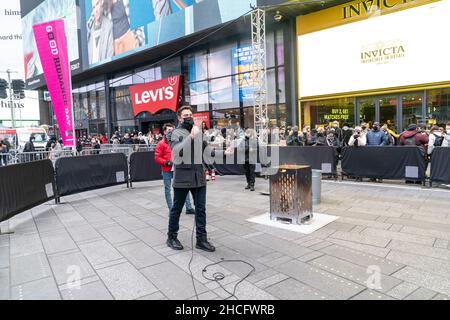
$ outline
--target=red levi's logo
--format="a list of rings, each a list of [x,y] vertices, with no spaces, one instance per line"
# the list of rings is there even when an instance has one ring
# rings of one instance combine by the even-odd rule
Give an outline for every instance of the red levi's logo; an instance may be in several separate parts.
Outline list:
[[[176,112],[178,106],[180,89],[181,75],[177,76],[171,77],[148,83],[141,84],[129,87],[133,107],[134,115],[137,116],[143,112],[147,112],[154,114],[163,109],[168,109]]]

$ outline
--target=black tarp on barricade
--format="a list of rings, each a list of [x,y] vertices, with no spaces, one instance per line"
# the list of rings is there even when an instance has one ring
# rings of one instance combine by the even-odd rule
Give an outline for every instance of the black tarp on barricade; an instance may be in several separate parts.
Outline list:
[[[431,162],[431,182],[437,182],[450,184],[450,148],[446,147],[436,147],[432,153]]]
[[[33,162],[19,164],[0,167],[0,221],[6,220],[22,212],[46,202],[54,198],[54,172],[51,160],[42,160]]]
[[[219,150],[215,150],[215,159],[220,159],[220,161],[216,161],[207,167],[213,168],[221,174],[226,175],[244,175],[245,173],[244,168],[242,163],[238,165],[238,158],[236,148],[232,155],[226,156],[225,155],[223,150],[217,149]]]
[[[334,147],[324,146],[305,146],[307,147],[299,146],[284,146],[279,148],[279,165],[285,164],[308,165],[313,169],[321,170],[322,174],[335,175],[337,174],[337,152]]]
[[[114,153],[110,154],[106,154],[75,157],[68,157],[60,158],[56,161],[55,166],[57,192],[57,196],[63,196],[100,188],[121,184],[128,183],[128,166],[126,156],[122,153]]]
[[[149,151],[145,152],[135,152],[131,154],[130,159],[130,178],[131,182],[144,181],[150,181],[162,179],[161,166],[155,162],[154,158],[155,152],[153,151]]]
[[[365,147],[345,147],[342,152],[342,174],[347,176],[386,179],[400,180],[404,179],[414,181],[424,181],[426,168],[426,163],[423,150],[419,147],[413,146],[367,146]]]

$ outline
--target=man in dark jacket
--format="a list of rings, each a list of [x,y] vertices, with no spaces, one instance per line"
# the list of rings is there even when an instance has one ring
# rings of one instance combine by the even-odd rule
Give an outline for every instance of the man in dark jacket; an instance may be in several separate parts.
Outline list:
[[[426,155],[427,148],[427,145],[429,141],[429,139],[427,135],[417,131],[417,125],[415,124],[410,124],[407,129],[407,130],[402,133],[400,137],[400,144],[403,145],[413,145],[420,146],[423,150]]]
[[[191,192],[194,200],[195,210],[196,238],[197,236],[196,248],[206,251],[211,252],[215,251],[215,247],[208,242],[206,228],[206,178],[204,173],[203,160],[203,140],[200,128],[194,126],[194,121],[192,117],[192,108],[188,106],[183,106],[177,112],[179,124],[177,128],[172,132],[170,139],[170,146],[172,151],[174,166],[174,177],[173,181],[174,195],[173,207],[170,211],[168,233],[167,245],[175,250],[182,250],[183,247],[177,237],[179,229],[179,223],[180,215],[188,193]]]
[[[384,131],[381,131],[379,122],[374,122],[373,127],[372,125],[372,130],[368,131],[367,136],[367,146],[385,146],[387,143],[387,137]]]
[[[250,189],[250,191],[255,191],[255,177],[256,177],[255,173],[257,157],[257,140],[254,134],[253,129],[247,129],[245,133],[245,137],[241,142],[239,148],[241,152],[245,152],[245,158],[244,169],[247,182],[246,190]]]
[[[164,189],[165,197],[169,212],[173,206],[173,202],[171,192],[171,185],[173,177],[172,167],[173,165],[172,151],[169,145],[168,141],[174,128],[174,124],[166,123],[163,127],[164,137],[157,145],[155,151],[154,159],[156,163],[160,165],[162,169],[162,174],[164,185]],[[190,197],[188,193],[185,204],[186,206],[186,214],[195,214],[195,211],[192,206],[190,201]]]
[[[302,146],[303,144],[303,142],[301,136],[299,136],[299,130],[297,126],[294,126],[288,136],[286,140],[286,145],[291,146]]]

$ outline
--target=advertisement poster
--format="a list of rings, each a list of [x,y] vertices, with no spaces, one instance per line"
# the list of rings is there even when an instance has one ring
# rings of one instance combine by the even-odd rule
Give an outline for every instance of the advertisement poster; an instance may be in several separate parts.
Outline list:
[[[250,10],[250,5],[256,5],[256,0],[82,0],[84,5],[84,19],[83,24],[86,30],[82,36],[83,48],[88,54],[88,65],[91,67],[120,58],[143,49],[154,47],[237,18],[246,13]]]
[[[209,112],[204,112],[200,113],[194,113],[193,116],[194,124],[200,128],[202,127],[202,124],[204,121],[208,129],[209,127],[210,129],[210,116]]]
[[[233,72],[237,74],[235,78],[235,85],[239,87],[239,101],[249,101],[253,100],[253,91],[254,89],[252,79],[252,46],[246,46],[242,47],[233,49]]]
[[[33,32],[33,26],[37,24],[60,19],[64,19],[65,23],[69,59],[72,73],[82,72],[81,67],[79,49],[77,8],[75,0],[45,0],[35,8],[22,16],[23,44],[23,64],[25,72],[25,80],[27,88],[36,88],[44,85],[43,67],[39,56]]]
[[[133,107],[134,116],[138,116],[141,112],[147,112],[154,114],[164,109],[168,109],[176,112],[180,99],[180,91],[181,75],[146,83],[135,85],[129,87],[130,95]]]
[[[75,140],[72,101],[69,61],[65,31],[64,20],[61,19],[33,26],[38,51],[48,89],[50,93],[51,99],[63,142],[65,147],[75,147]]]

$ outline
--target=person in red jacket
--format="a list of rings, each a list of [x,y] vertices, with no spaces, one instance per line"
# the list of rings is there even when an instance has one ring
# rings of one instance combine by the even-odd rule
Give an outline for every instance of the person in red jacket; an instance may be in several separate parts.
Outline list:
[[[166,202],[170,213],[173,203],[171,192],[171,184],[173,177],[173,173],[172,169],[173,165],[172,151],[169,145],[167,136],[170,135],[174,128],[173,124],[168,123],[163,126],[164,137],[157,145],[155,151],[155,162],[162,166],[162,173],[164,184],[164,189]],[[186,208],[186,214],[195,214],[195,210],[193,208],[191,203],[189,193],[186,198],[185,204]]]
[[[416,124],[410,124],[407,129],[407,130],[402,133],[400,137],[400,144],[403,145],[414,145],[422,147],[423,150],[425,155],[427,154],[427,147],[429,140],[428,136],[426,134],[419,131]]]

